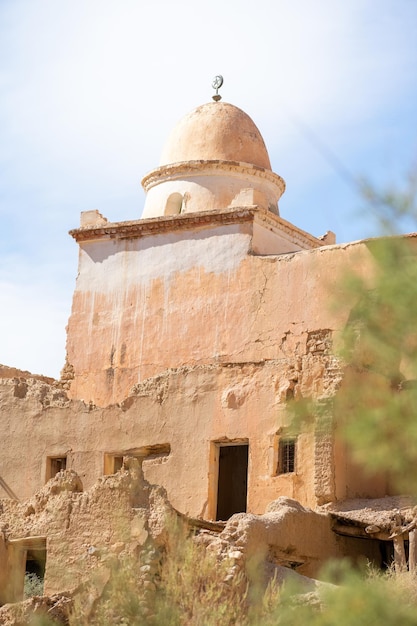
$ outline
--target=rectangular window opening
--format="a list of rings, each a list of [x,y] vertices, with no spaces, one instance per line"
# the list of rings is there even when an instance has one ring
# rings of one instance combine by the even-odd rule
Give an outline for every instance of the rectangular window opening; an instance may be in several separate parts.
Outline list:
[[[106,453],[104,456],[104,474],[109,475],[114,474],[121,470],[123,463],[123,454],[121,453],[114,454]]]
[[[123,465],[123,456],[116,456],[114,457],[113,458],[113,471],[110,473],[116,473],[121,470],[121,469]]]
[[[145,466],[149,464],[158,464],[167,461],[171,451],[171,447],[169,443],[164,443],[140,447],[128,450],[109,453],[104,453],[104,474],[107,475],[114,474],[121,470],[123,465],[123,458],[126,456],[136,457],[140,462],[144,462]]]
[[[46,478],[46,483],[57,474],[61,471],[66,469],[67,459],[66,455],[59,456],[47,457]]]
[[[279,440],[278,459],[278,463],[277,474],[281,474],[294,473],[296,468],[296,438],[287,438]]]

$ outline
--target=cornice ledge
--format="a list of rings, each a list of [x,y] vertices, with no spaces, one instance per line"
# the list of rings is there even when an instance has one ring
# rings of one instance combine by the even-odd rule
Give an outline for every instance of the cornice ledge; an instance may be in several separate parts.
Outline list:
[[[186,176],[195,174],[202,175],[213,175],[213,173],[227,173],[234,172],[248,176],[255,176],[267,180],[280,188],[281,194],[284,193],[286,185],[282,177],[275,173],[262,167],[243,162],[218,160],[190,160],[161,166],[154,169],[144,176],[141,182],[142,186],[146,192],[157,184],[167,180],[174,180]]]
[[[279,216],[277,216],[270,212],[264,211],[257,211],[255,221],[265,223],[274,230],[279,233],[292,242],[297,242],[302,248],[306,249],[317,248],[326,245],[323,241],[315,237],[309,233],[300,229],[291,223]]]
[[[208,211],[172,216],[151,218],[120,222],[108,223],[101,226],[87,226],[70,230],[69,234],[78,242],[107,238],[114,239],[137,238],[167,232],[181,230],[187,230],[193,227],[203,227],[210,224],[227,224],[247,222],[253,221],[255,214],[263,210],[256,206],[235,208],[216,211]]]

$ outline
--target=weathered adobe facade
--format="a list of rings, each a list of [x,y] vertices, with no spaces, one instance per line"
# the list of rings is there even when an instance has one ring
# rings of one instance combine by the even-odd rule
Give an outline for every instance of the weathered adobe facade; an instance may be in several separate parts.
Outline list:
[[[336,246],[332,232],[318,239],[279,217],[278,202],[286,184],[272,171],[263,139],[250,117],[234,106],[217,102],[201,106],[179,122],[165,148],[160,166],[142,180],[147,196],[142,220],[111,223],[96,210],[82,213],[80,227],[70,232],[79,245],[79,269],[67,333],[67,360],[59,382],[4,369],[0,372],[2,423],[0,488],[2,497],[19,500],[30,498],[62,469],[75,470],[85,491],[91,488],[100,476],[116,473],[127,454],[140,459],[146,480],[165,488],[171,505],[181,513],[210,520],[228,519],[239,511],[263,515],[269,503],[284,495],[314,509],[321,505],[351,498],[383,497],[390,493],[386,477],[369,477],[354,463],[332,429],[332,400],[342,380],[341,366],[332,351],[355,303],[346,302],[336,310],[329,304],[341,294],[341,277],[348,266],[362,273],[370,271],[372,254],[366,241]],[[295,433],[291,431],[288,404],[309,397],[327,407]],[[345,545],[324,538],[320,549],[325,557],[349,552]],[[48,537],[48,524],[42,528],[42,536]]]

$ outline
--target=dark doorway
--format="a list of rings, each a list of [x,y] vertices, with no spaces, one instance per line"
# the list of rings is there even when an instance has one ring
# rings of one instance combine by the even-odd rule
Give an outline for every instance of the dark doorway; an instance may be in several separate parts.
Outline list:
[[[43,595],[46,563],[46,548],[35,545],[26,550],[26,559],[24,583],[24,599],[35,596]]]
[[[380,541],[379,545],[381,557],[380,565],[381,569],[385,571],[388,570],[392,570],[394,562],[394,549],[392,541]],[[408,544],[408,541],[403,543]],[[405,545],[406,550],[408,546]]]
[[[219,451],[218,485],[217,498],[217,507],[216,520],[227,520],[234,514],[240,512],[246,512],[247,500],[248,449],[248,445],[243,444],[241,445],[230,445],[220,446]]]
[[[46,550],[40,549],[27,550],[26,565],[26,573],[31,573],[36,574],[39,578],[43,580],[45,575],[46,557]]]

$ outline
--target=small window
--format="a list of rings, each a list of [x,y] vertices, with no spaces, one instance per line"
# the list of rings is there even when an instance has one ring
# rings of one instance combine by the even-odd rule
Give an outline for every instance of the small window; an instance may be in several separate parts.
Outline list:
[[[122,469],[123,463],[123,456],[115,456],[114,459],[114,463],[113,472],[111,473],[116,473]]]
[[[171,451],[171,447],[169,443],[164,443],[162,444],[158,444],[145,446],[123,451],[104,453],[104,475],[111,475],[116,473],[122,469],[123,465],[123,459],[125,456],[134,457],[138,459],[140,463],[145,462],[145,465],[152,464],[159,464],[166,461]]]
[[[118,454],[114,454],[106,453],[104,456],[104,474],[109,475],[117,473],[122,468],[123,464],[123,453]]]
[[[60,456],[58,457],[47,457],[46,479],[46,483],[48,481],[61,471],[66,469],[67,460],[67,456]]]
[[[129,454],[127,451],[125,455],[121,454],[123,453],[118,454],[114,454],[106,453],[104,456],[104,475],[110,475],[115,474],[121,470],[123,466],[123,462],[124,456],[133,456],[138,459],[142,461],[142,457],[138,455]]]
[[[182,209],[183,200],[183,196],[179,193],[172,193],[168,198],[166,204],[164,214],[165,216],[176,215],[180,214]]]
[[[278,469],[277,474],[291,473],[295,472],[296,443],[296,438],[286,438],[279,441],[278,465]]]

